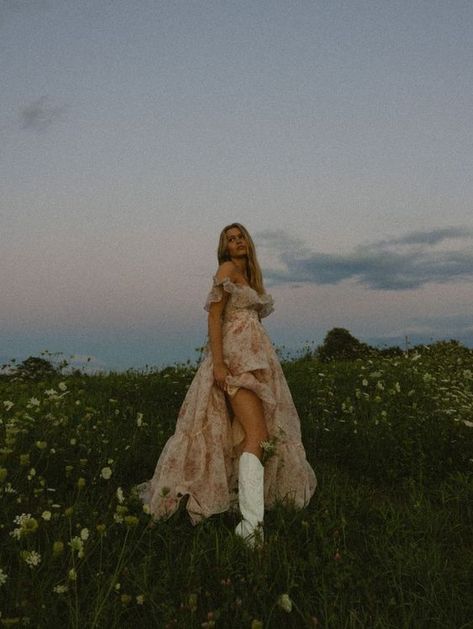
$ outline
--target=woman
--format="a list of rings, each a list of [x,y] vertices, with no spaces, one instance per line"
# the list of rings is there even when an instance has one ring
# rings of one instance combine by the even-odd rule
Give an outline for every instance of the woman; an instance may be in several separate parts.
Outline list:
[[[218,250],[219,267],[205,305],[208,315],[208,341],[203,358],[180,409],[174,434],[167,442],[160,456],[152,479],[138,486],[139,493],[155,519],[168,517],[176,511],[182,498],[187,495],[186,508],[193,524],[210,515],[239,507],[242,518],[234,531],[252,545],[262,538],[264,508],[271,508],[278,499],[302,507],[308,503],[316,488],[316,477],[306,458],[301,439],[299,418],[277,356],[260,320],[273,311],[273,300],[265,291],[253,241],[247,231],[240,223],[233,223],[222,230]]]

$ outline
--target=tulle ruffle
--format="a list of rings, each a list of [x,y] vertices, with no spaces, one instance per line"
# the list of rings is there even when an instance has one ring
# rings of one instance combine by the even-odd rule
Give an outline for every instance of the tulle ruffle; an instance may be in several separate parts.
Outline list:
[[[209,312],[211,303],[222,301],[224,291],[233,295],[232,304],[233,308],[254,308],[258,313],[260,318],[266,317],[274,311],[274,303],[271,295],[265,293],[260,295],[250,286],[233,282],[229,277],[225,277],[219,281],[214,275],[212,287],[207,297],[204,309]]]

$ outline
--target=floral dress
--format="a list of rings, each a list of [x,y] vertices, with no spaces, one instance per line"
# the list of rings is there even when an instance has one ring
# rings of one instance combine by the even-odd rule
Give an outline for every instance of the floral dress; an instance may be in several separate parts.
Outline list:
[[[317,483],[314,472],[307,460],[301,439],[300,422],[291,394],[273,346],[260,320],[273,312],[273,300],[269,294],[259,295],[251,286],[234,283],[227,277],[218,282],[215,276],[205,306],[208,312],[211,303],[221,301],[224,291],[230,294],[223,313],[222,331],[223,359],[232,374],[226,377],[228,395],[232,397],[240,387],[251,390],[261,399],[269,438],[269,454],[264,466],[265,509],[270,509],[278,501],[290,502],[298,507],[306,506],[313,494]],[[158,460],[153,477],[137,487],[139,494],[155,519],[166,518],[176,511],[182,498],[187,497],[186,508],[193,524],[213,514],[236,509],[238,505],[238,471],[239,447],[244,438],[243,428],[232,412],[230,401],[214,381],[211,349],[208,341],[199,366],[178,414],[175,432],[167,441]]]

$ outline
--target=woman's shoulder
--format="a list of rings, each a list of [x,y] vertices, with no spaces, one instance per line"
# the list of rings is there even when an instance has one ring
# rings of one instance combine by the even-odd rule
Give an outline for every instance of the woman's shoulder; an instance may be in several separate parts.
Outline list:
[[[214,277],[217,281],[221,281],[225,278],[228,278],[233,281],[237,275],[238,269],[234,262],[230,261],[226,261],[219,265],[218,269]]]

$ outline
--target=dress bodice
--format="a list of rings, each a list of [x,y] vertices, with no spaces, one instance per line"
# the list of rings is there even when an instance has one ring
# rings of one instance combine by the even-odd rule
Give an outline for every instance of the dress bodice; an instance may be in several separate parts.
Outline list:
[[[233,319],[244,312],[257,314],[258,318],[263,318],[274,312],[274,304],[271,295],[265,293],[261,295],[249,285],[236,283],[232,281],[229,277],[224,277],[221,281],[214,276],[211,290],[208,295],[204,309],[209,312],[211,303],[221,301],[224,291],[230,294],[230,298],[227,302],[224,313],[224,320]]]

